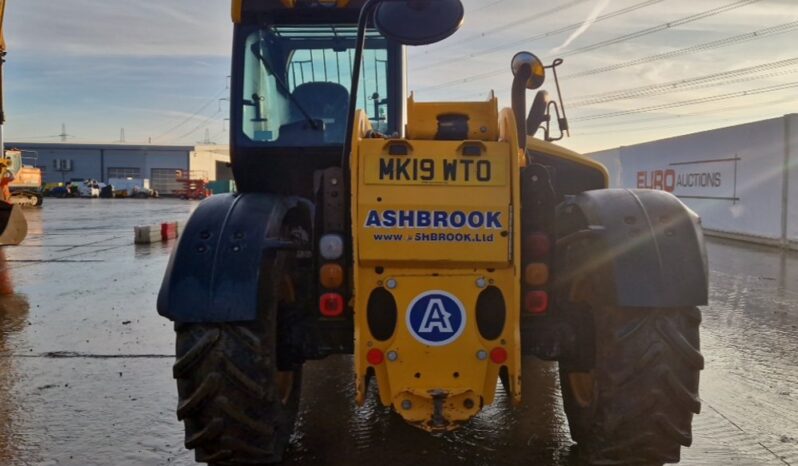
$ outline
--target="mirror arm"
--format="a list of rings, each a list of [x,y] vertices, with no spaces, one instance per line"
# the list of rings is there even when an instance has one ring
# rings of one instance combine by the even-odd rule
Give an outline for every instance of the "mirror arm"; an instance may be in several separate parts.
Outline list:
[[[547,109],[545,124],[543,125],[542,126],[544,130],[544,140],[548,142],[550,141],[550,126],[551,124],[550,111]]]
[[[352,140],[354,136],[355,116],[359,83],[366,38],[366,29],[375,12],[377,7],[387,2],[401,2],[414,3],[420,0],[366,0],[360,10],[358,22],[357,38],[349,103],[346,138],[344,142],[341,163],[344,173],[348,173],[348,166],[352,148]],[[432,37],[399,37],[389,34],[379,26],[380,16],[375,20],[375,24],[385,37],[405,45],[423,45],[444,39],[454,33],[462,23],[463,6],[460,0],[454,0],[454,5],[450,2],[449,6],[456,6],[457,14],[447,19],[457,20],[457,24],[451,24],[452,29],[445,31],[440,31]],[[401,18],[408,21],[408,14]],[[413,27],[413,25],[404,24],[405,27]],[[425,0],[426,3],[434,0]]]
[[[563,139],[564,135],[570,137],[570,131],[564,103],[561,92],[557,71],[557,67],[563,63],[562,59],[559,58],[554,60],[554,61],[550,67],[552,70],[555,80],[559,103],[559,106],[562,111],[562,116],[560,117],[559,109],[557,112],[561,135],[557,140]]]
[[[549,115],[549,121],[547,125],[546,136],[546,141],[551,142],[558,141],[564,139],[565,135],[566,135],[563,129],[563,121],[567,126],[567,119],[561,116],[560,112],[560,108],[556,102],[553,101],[549,103],[549,108],[553,107],[557,118],[558,124],[560,131],[560,136],[556,138],[550,137],[550,120],[551,110],[548,111]]]
[[[355,54],[353,67],[352,84],[350,91],[350,96],[347,123],[347,128],[341,162],[345,174],[348,173],[348,166],[352,148],[352,141],[354,130],[358,91],[366,37],[366,30],[369,22],[377,6],[386,1],[406,1],[404,0],[367,0],[362,7],[359,15]]]
[[[353,67],[352,80],[347,120],[347,125],[341,162],[345,174],[348,173],[349,158],[351,154],[354,129],[358,90],[362,63],[362,58],[365,45],[366,28],[376,6],[384,0],[367,0],[361,9],[359,17],[355,53]]]
[[[523,64],[514,76],[512,87],[512,101],[511,105],[515,116],[519,141],[519,149],[526,149],[526,101],[527,83],[531,77],[533,72],[532,67],[528,64]]]

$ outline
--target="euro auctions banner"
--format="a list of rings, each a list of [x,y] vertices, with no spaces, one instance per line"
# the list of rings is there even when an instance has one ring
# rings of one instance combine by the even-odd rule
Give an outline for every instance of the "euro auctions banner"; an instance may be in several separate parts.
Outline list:
[[[795,249],[798,249],[798,115],[790,115],[787,117],[788,131],[788,156],[787,161],[788,171],[788,181],[786,214],[787,232],[787,240],[791,242],[791,246]]]
[[[736,193],[738,168],[740,157],[735,154],[731,156],[714,159],[703,159],[699,156],[695,156],[695,160],[668,163],[666,167],[660,168],[646,168],[642,167],[635,173],[626,174],[636,177],[632,184],[637,188],[663,190],[674,194],[681,198],[728,200],[734,202],[740,201]]]
[[[612,187],[662,190],[674,194],[701,216],[705,229],[760,238],[783,243],[787,237],[798,241],[798,221],[794,218],[797,209],[788,205],[798,203],[798,188],[789,185],[789,180],[798,178],[792,171],[798,170],[798,128],[796,116],[788,116],[783,118],[768,120],[593,153],[588,155],[609,168]]]

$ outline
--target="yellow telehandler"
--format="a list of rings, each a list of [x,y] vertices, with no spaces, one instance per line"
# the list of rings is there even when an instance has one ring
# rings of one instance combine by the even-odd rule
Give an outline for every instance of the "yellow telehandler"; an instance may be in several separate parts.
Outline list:
[[[362,404],[374,383],[381,402],[414,426],[430,432],[454,431],[492,403],[499,379],[515,403],[536,386],[520,386],[524,355],[559,362],[563,399],[571,432],[587,464],[660,464],[679,461],[681,446],[690,445],[692,416],[699,411],[698,382],[704,359],[699,351],[699,306],[707,303],[706,256],[699,219],[674,196],[657,191],[609,189],[605,167],[551,142],[569,130],[562,103],[540,90],[527,114],[527,91],[538,89],[562,61],[546,65],[526,51],[512,59],[512,108],[500,110],[496,97],[483,102],[418,102],[406,93],[406,47],[435,43],[452,35],[463,22],[464,8],[458,0],[233,0],[234,36],[231,101],[231,154],[238,193],[210,197],[196,209],[171,257],[158,298],[158,312],[175,322],[177,359],[173,369],[179,396],[176,416],[185,423],[187,448],[195,450],[197,461],[215,464],[271,464],[281,462],[297,416],[303,363],[340,353],[354,355],[357,402]]]
[[[2,196],[0,196],[0,246],[20,244],[27,235],[27,223],[20,206],[12,202],[11,190],[9,186],[14,181],[13,164],[12,159],[5,156],[3,133],[3,126],[5,119],[3,100],[3,65],[5,61],[6,47],[4,36],[4,26],[5,0],[0,0],[0,188],[2,188]]]

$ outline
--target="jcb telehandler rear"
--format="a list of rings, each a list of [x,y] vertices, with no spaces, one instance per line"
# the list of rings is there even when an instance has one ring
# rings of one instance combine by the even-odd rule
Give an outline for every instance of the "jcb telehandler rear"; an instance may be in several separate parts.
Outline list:
[[[607,172],[601,165],[551,143],[550,125],[568,131],[562,107],[541,90],[527,116],[526,91],[542,86],[547,67],[528,52],[514,57],[513,108],[499,111],[497,101],[422,103],[406,97],[405,45],[427,45],[452,35],[464,19],[460,0],[233,0],[235,28],[231,106],[232,166],[240,193],[207,198],[190,219],[169,264],[158,301],[159,312],[176,323],[177,349],[178,418],[185,422],[187,448],[195,449],[197,461],[218,464],[278,463],[282,459],[297,414],[303,363],[337,353],[354,354],[357,401],[363,404],[369,383],[376,384],[380,400],[416,427],[432,432],[455,430],[492,402],[499,378],[515,402],[520,402],[522,358],[527,355],[559,362],[564,403],[572,434],[587,464],[660,464],[679,460],[681,445],[690,445],[692,416],[699,411],[698,380],[703,361],[699,350],[698,307],[707,301],[707,271],[699,219],[672,195],[660,191],[607,190]],[[533,137],[543,126],[544,141]]]

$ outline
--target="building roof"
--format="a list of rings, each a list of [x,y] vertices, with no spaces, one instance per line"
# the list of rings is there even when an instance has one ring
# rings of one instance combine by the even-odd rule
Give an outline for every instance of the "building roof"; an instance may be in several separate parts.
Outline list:
[[[182,151],[189,152],[195,150],[195,146],[163,145],[135,144],[117,144],[113,143],[105,144],[63,143],[46,143],[30,142],[10,141],[5,143],[5,148],[10,149],[17,147],[34,150],[38,149],[43,150],[108,150],[151,151]]]

